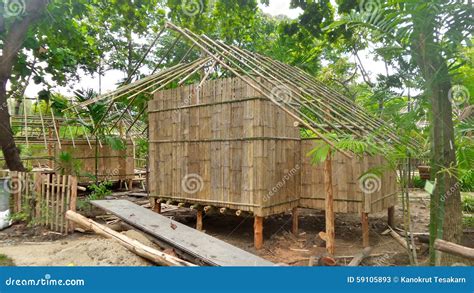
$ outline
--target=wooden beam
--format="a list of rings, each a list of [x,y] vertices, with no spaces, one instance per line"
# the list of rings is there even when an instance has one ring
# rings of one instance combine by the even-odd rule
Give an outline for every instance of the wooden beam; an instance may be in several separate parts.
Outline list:
[[[113,239],[117,241],[132,252],[153,262],[161,265],[170,266],[196,266],[190,263],[173,256],[164,253],[160,251],[145,245],[137,240],[132,239],[125,235],[117,232],[105,226],[99,224],[79,214],[70,210],[66,212],[66,218],[89,230],[91,230],[102,236]]]
[[[369,237],[369,226],[368,213],[362,212],[361,215],[362,233],[363,247],[368,247],[370,246]]]
[[[325,196],[325,215],[326,229],[325,233],[326,237],[326,247],[327,251],[330,255],[334,255],[335,251],[335,229],[334,202],[334,198],[332,178],[332,167],[331,152],[329,152],[326,159],[324,163],[324,174]]]
[[[298,222],[299,219],[298,214],[298,207],[294,207],[292,210],[292,233],[297,236],[298,236],[298,229],[299,231]]]
[[[455,243],[450,242],[440,239],[436,239],[434,244],[434,248],[437,250],[455,255],[465,258],[469,259],[474,260],[474,248],[465,247]]]
[[[254,245],[256,249],[261,249],[263,246],[263,226],[264,218],[259,216],[255,216],[254,219]]]

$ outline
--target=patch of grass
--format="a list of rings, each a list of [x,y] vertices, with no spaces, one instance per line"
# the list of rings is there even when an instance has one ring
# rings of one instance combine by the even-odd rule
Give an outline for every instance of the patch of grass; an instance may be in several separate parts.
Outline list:
[[[0,254],[0,266],[15,266],[15,265],[12,259],[7,256],[3,254]]]
[[[463,194],[462,197],[462,208],[464,212],[469,213],[474,213],[474,196],[473,196],[469,194]]]

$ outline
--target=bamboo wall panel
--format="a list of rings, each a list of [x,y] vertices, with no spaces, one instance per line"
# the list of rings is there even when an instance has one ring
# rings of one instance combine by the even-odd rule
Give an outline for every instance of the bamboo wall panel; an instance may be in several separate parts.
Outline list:
[[[239,79],[232,78],[206,82],[200,90],[195,86],[189,86],[158,92],[153,100],[149,102],[150,140],[150,166],[151,170],[150,191],[153,196],[161,198],[252,212],[257,215],[262,216],[283,212],[297,205],[298,201],[300,184],[298,175],[300,158],[299,145],[299,130],[293,126],[292,119],[270,101],[261,97],[256,91]],[[191,175],[197,177],[199,188],[190,193],[183,185]],[[293,170],[292,176],[286,175]]]
[[[125,150],[114,150],[109,146],[103,143],[102,142],[102,147],[98,146],[98,177],[102,180],[132,180],[135,176],[135,163],[134,159],[135,149],[134,145],[131,140],[127,141]],[[95,176],[95,141],[91,142],[91,146],[85,141],[76,141],[74,146],[71,141],[62,142],[61,149],[55,146],[55,156],[57,159],[61,152],[67,152],[71,154],[75,160],[79,160],[81,165],[81,176],[77,179],[81,182],[87,182],[91,180],[91,176]]]
[[[151,196],[166,200],[221,207],[252,212],[259,217],[284,212],[296,206],[324,209],[324,183],[322,166],[313,166],[306,155],[314,146],[314,141],[301,140],[299,128],[295,127],[293,118],[240,79],[230,78],[205,82],[201,88],[193,85],[158,92],[149,103],[150,155],[150,188]],[[387,172],[382,175],[380,189],[365,195],[359,187],[359,177],[369,169],[382,163],[381,157],[366,157],[361,160],[347,158],[341,154],[336,154],[333,160],[333,183],[336,212],[353,213],[362,211],[375,212],[394,205],[396,198],[396,179],[394,174]]]
[[[376,177],[368,177],[363,175],[371,170],[378,167],[384,166],[384,159],[380,156],[366,156],[361,159],[355,157],[350,159],[337,152],[332,161],[333,191],[334,189],[334,208],[335,212],[346,213],[359,213],[363,211],[374,213],[381,211],[396,204],[397,196],[397,182],[395,172],[385,171]],[[301,145],[302,163],[301,190],[300,207],[319,209],[324,209],[325,205],[325,199],[323,173],[323,165],[312,165],[309,157],[305,156],[316,146],[314,140],[302,140]],[[360,182],[362,178],[374,178],[373,185],[368,185],[368,189],[364,192]]]

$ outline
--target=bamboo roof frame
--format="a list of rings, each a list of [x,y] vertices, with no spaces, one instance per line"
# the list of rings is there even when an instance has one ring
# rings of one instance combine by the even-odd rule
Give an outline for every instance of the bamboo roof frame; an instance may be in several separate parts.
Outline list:
[[[126,107],[114,122],[109,121],[106,125],[112,125],[110,132],[127,115],[134,118],[127,130],[127,134],[140,119],[147,109],[147,104],[136,114],[130,113],[130,108],[139,94],[146,94],[150,96],[175,82],[180,86],[203,70],[208,70],[197,84],[198,91],[209,77],[212,70],[218,66],[221,71],[229,72],[240,79],[295,119],[295,124],[308,130],[324,141],[332,148],[351,158],[352,154],[338,147],[332,134],[344,135],[348,134],[358,138],[371,138],[375,147],[383,153],[382,146],[396,147],[403,144],[415,155],[420,146],[416,140],[402,140],[388,123],[367,113],[364,109],[348,98],[323,84],[301,69],[253,52],[219,41],[214,40],[204,34],[198,35],[187,29],[179,27],[168,21],[151,46],[156,45],[156,41],[166,30],[177,35],[177,36],[160,60],[152,74],[144,78],[120,87],[118,89],[71,107],[84,107],[98,102],[109,103],[108,113],[112,109],[112,105],[120,98],[126,98],[128,102]],[[176,45],[184,39],[189,44],[190,48],[178,64],[155,73]],[[201,56],[195,60],[184,64],[184,61],[193,49],[199,51]],[[284,91],[286,102],[275,91]],[[140,133],[143,134],[147,131],[147,127]],[[96,128],[101,127],[102,120]],[[109,116],[107,112],[103,117]],[[147,52],[151,51],[150,47]]]
[[[93,118],[89,115],[86,119],[78,110],[78,106],[68,107],[68,111],[63,111],[63,116],[58,116],[52,111],[45,116],[45,114],[39,105],[40,101],[38,97],[32,99],[24,96],[21,100],[23,113],[19,115],[10,115],[10,124],[20,129],[20,134],[14,135],[15,140],[23,142],[28,147],[33,144],[43,144],[45,149],[48,149],[50,143],[55,142],[61,150],[63,141],[68,141],[72,142],[72,146],[76,148],[76,141],[75,137],[80,127],[88,145],[92,149],[93,147],[91,141],[95,138],[94,134],[87,129],[85,125],[90,124],[95,130],[95,124]],[[124,124],[127,128],[131,138],[137,138],[146,139],[143,133],[146,128],[143,123],[133,123],[132,113],[129,113],[123,117]],[[27,99],[36,102],[36,109],[39,115],[31,115],[28,110]],[[66,133],[61,134],[59,130],[59,126],[64,126],[69,134],[70,138],[65,137]],[[48,138],[47,129],[51,129],[52,138]],[[102,145],[101,137],[97,137],[100,148]],[[72,128],[75,125],[76,131],[74,134]],[[121,113],[118,108],[115,112],[116,114]],[[32,135],[36,129],[40,132]],[[110,110],[107,115],[113,115]],[[70,103],[75,104],[75,102],[69,100]],[[111,133],[118,135],[120,133]]]

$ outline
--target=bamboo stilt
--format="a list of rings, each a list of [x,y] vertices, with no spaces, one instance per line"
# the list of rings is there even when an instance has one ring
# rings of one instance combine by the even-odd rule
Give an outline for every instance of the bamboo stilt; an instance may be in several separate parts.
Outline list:
[[[257,250],[262,248],[263,246],[263,225],[264,219],[263,217],[255,216],[254,219],[254,245]]]
[[[369,239],[369,226],[368,213],[362,212],[361,215],[362,232],[363,246],[364,247],[368,247],[370,246]]]
[[[298,214],[298,207],[294,207],[292,210],[292,233],[297,236],[298,234],[299,215]]]

